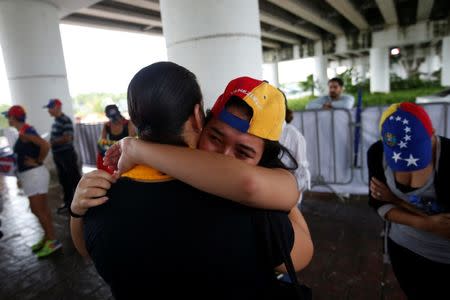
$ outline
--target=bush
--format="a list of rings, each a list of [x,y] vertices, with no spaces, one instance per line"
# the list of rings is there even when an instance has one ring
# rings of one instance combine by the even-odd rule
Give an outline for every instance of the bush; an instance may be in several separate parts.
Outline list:
[[[362,98],[363,100],[363,107],[374,106],[387,105],[400,102],[415,102],[416,97],[434,94],[442,90],[442,87],[429,87],[427,88],[421,88],[405,90],[401,90],[393,91],[387,94],[383,93],[374,93],[372,94],[363,92]],[[357,95],[354,95],[356,100]]]
[[[442,87],[440,85],[440,81],[436,79],[437,80],[421,80],[420,78],[420,74],[415,74],[406,79],[403,79],[395,74],[391,74],[390,77],[390,84],[391,88],[393,91],[404,90],[424,88]]]
[[[316,98],[316,97],[310,95],[310,96],[303,97],[296,99],[288,100],[288,106],[291,110],[296,111],[304,110],[308,102]]]
[[[387,105],[400,102],[415,102],[416,97],[428,95],[437,93],[443,89],[442,87],[423,87],[425,88],[420,88],[405,90],[401,90],[393,91],[387,94],[383,93],[373,93],[373,94],[363,91],[362,97],[363,107],[374,106],[378,106]],[[295,111],[304,110],[307,103],[315,98],[315,97],[310,96],[297,99],[293,99],[288,101],[289,108]],[[355,103],[357,100],[357,93],[351,93],[355,98]]]

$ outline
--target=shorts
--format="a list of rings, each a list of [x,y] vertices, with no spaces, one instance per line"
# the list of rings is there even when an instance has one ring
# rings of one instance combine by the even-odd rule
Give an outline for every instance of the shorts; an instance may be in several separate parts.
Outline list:
[[[45,166],[40,166],[35,168],[18,173],[18,179],[20,180],[24,194],[28,197],[41,194],[48,194],[48,188],[49,184],[50,176],[49,172]]]

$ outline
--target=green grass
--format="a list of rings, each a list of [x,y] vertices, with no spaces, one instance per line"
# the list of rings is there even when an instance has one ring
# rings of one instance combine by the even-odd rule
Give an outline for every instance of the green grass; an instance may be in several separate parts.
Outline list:
[[[387,94],[383,93],[375,93],[371,94],[367,92],[363,92],[362,98],[363,100],[363,107],[373,106],[388,105],[393,103],[404,102],[415,102],[416,97],[428,95],[436,93],[444,89],[441,87],[426,87],[428,88],[423,88],[393,91]],[[295,111],[304,110],[307,103],[316,97],[309,96],[290,100],[289,99],[288,104],[289,108]],[[358,95],[353,94],[356,100]]]
[[[2,115],[0,115],[0,129],[3,128],[9,127],[7,118]],[[0,104],[0,112],[3,112],[8,110],[10,106],[11,105],[4,104]]]
[[[308,102],[316,98],[316,96],[305,96],[307,97],[303,97],[296,99],[288,100],[288,106],[291,110],[296,111],[304,110]]]

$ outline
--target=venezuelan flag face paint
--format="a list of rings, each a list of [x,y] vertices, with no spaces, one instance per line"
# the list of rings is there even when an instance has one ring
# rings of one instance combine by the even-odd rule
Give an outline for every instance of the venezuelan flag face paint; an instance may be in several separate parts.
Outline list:
[[[419,170],[425,168],[430,164],[432,157],[432,141],[433,129],[431,121],[425,110],[421,107],[413,103],[392,104],[382,115],[379,126],[384,148],[384,152],[387,163],[392,170],[406,172]]]

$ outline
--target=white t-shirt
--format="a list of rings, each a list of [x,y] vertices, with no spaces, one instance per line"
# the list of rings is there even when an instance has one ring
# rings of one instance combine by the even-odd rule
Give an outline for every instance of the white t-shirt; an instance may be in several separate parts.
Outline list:
[[[13,148],[18,138],[18,132],[15,128],[11,127],[7,127],[2,130],[3,134],[3,135],[6,139],[8,144],[11,149]]]
[[[304,191],[310,189],[310,184],[311,178],[309,170],[309,165],[307,160],[306,149],[306,142],[302,134],[292,125],[284,123],[283,128],[282,135],[280,139],[280,143],[288,149],[296,160],[298,164],[297,170],[295,170],[294,174],[296,178],[299,190]],[[285,155],[282,159],[283,162],[288,164],[289,161]],[[299,203],[301,202],[302,196],[299,197]]]

